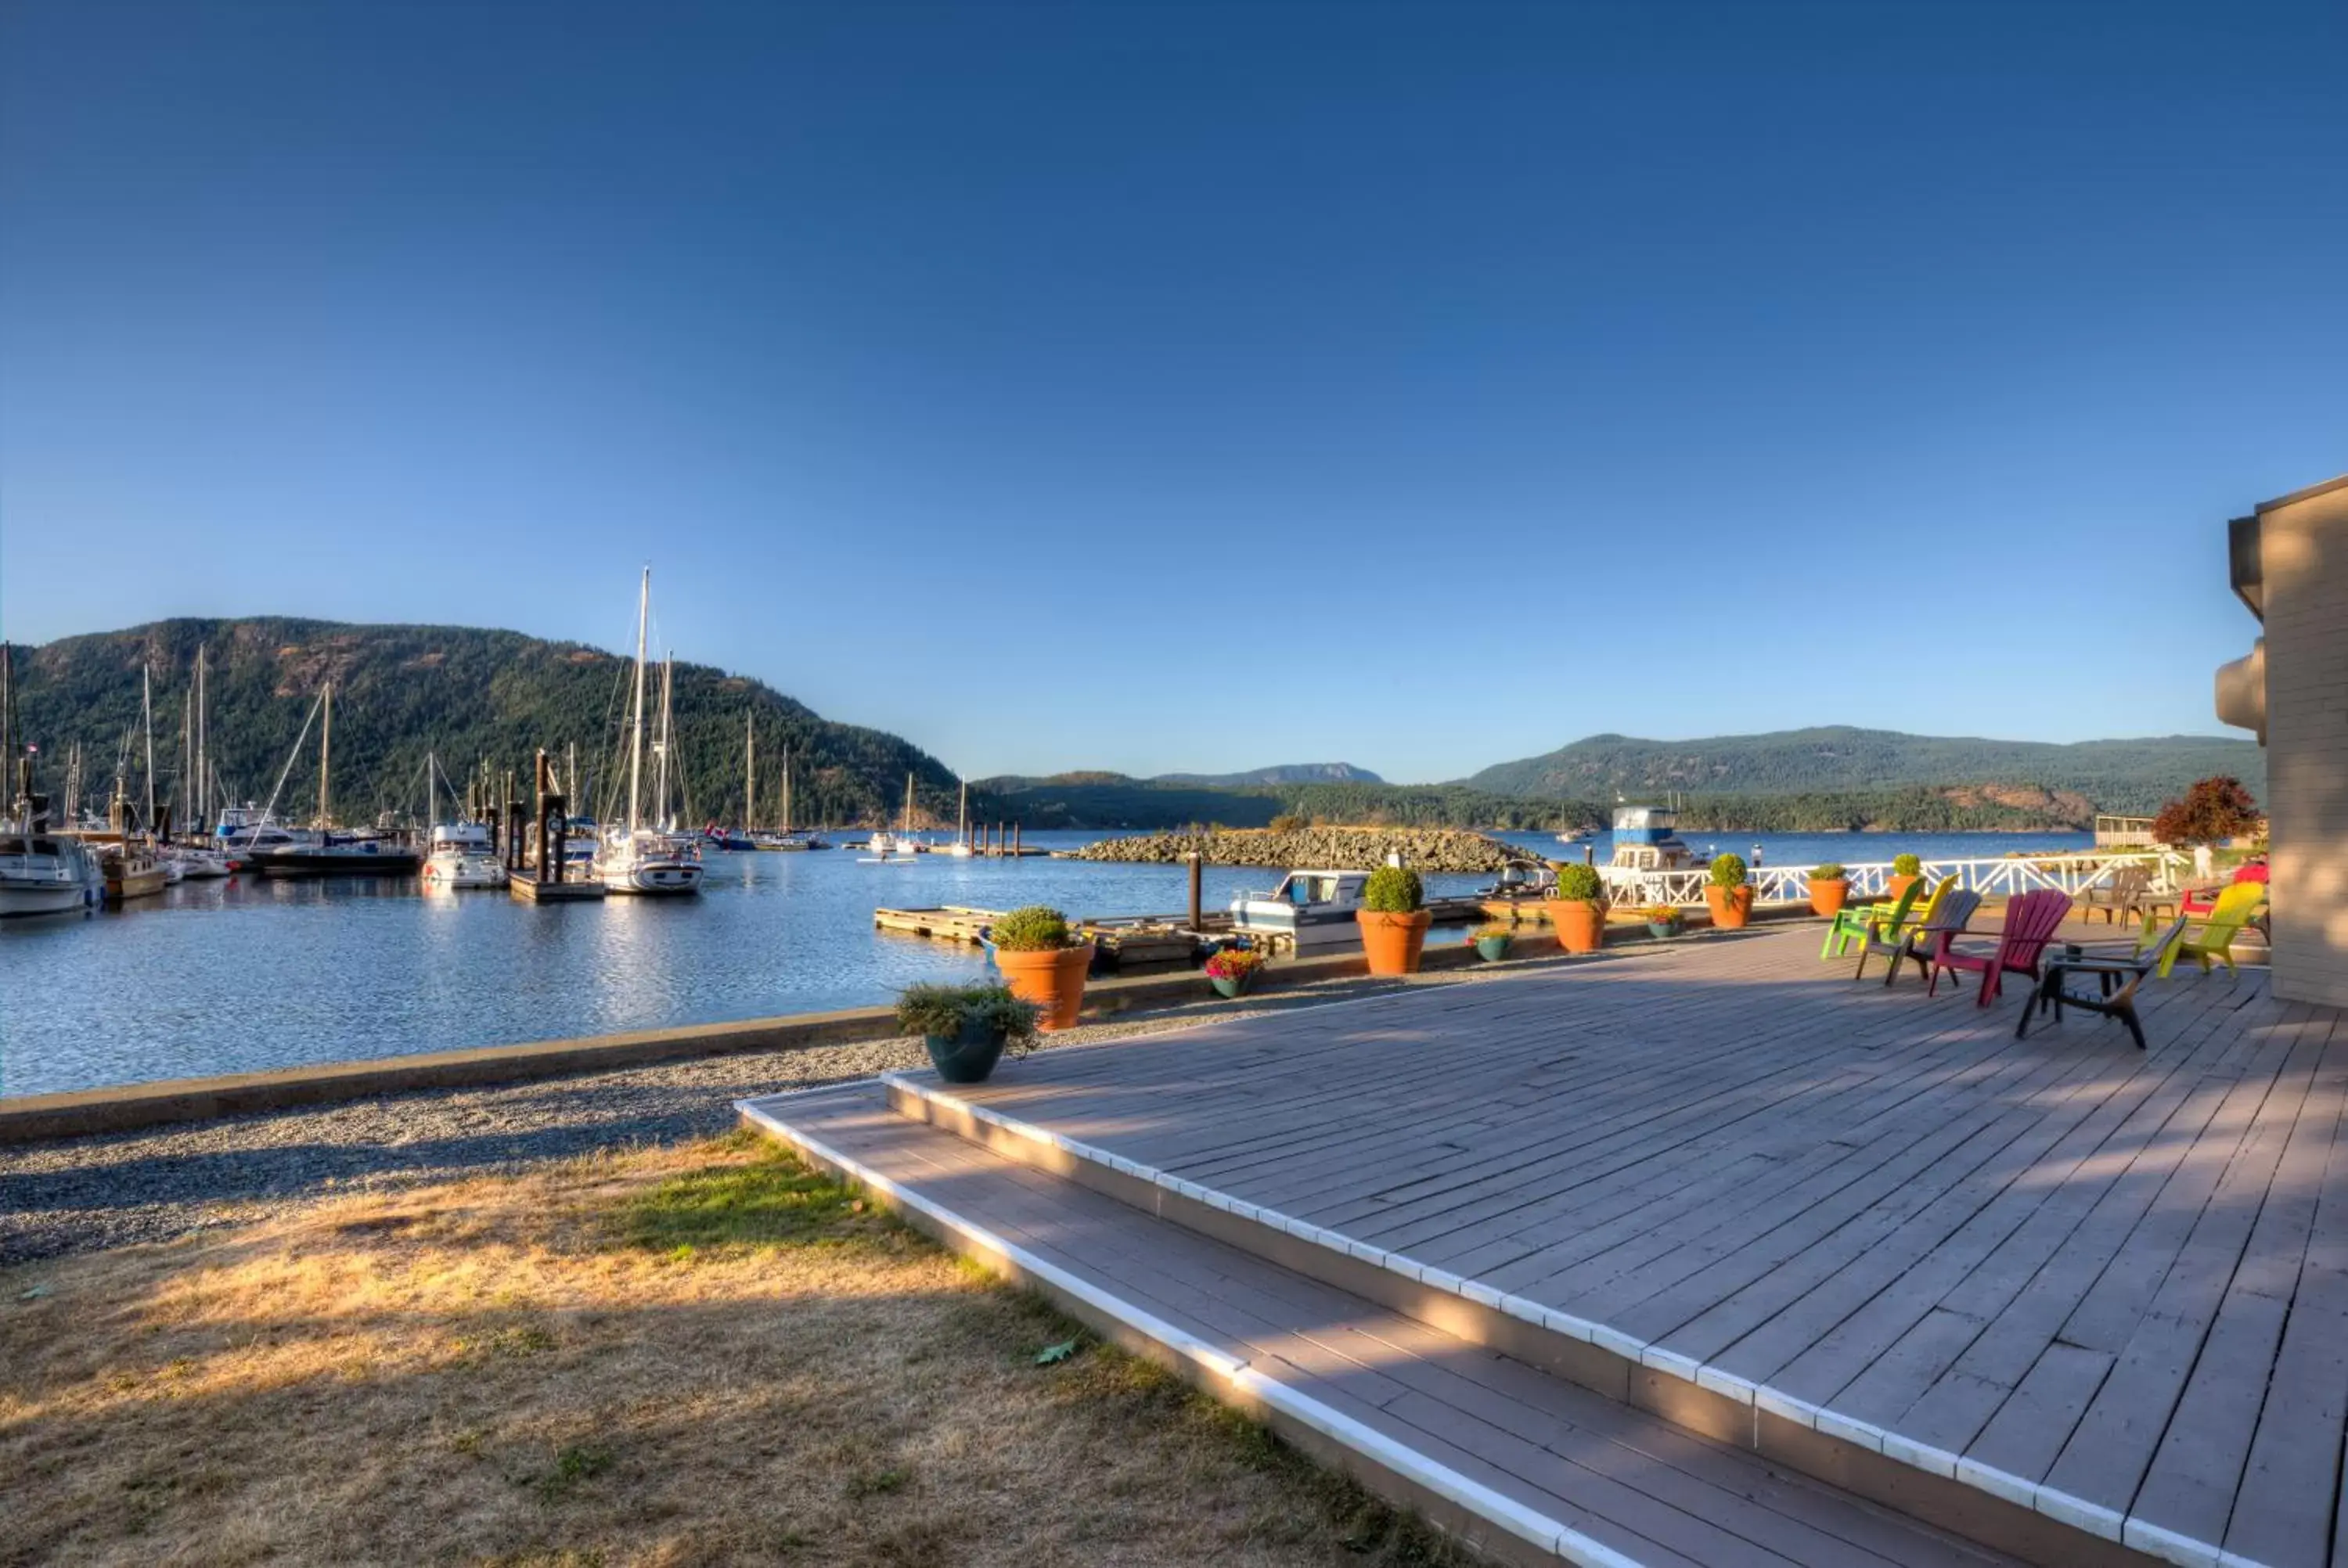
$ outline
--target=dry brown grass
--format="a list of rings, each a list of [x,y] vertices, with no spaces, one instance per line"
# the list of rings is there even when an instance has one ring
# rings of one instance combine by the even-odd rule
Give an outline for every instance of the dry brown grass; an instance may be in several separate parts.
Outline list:
[[[329,1204],[245,1230],[0,1272],[0,1562],[292,1562],[1085,1563],[1406,1562],[1442,1553],[1421,1532],[1144,1364],[1098,1346],[1044,1367],[1035,1352],[1076,1332],[1041,1303],[1002,1288],[773,1151],[737,1140]]]

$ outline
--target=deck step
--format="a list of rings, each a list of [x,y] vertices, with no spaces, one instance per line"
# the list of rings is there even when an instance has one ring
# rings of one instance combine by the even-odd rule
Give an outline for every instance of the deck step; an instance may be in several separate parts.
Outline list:
[[[956,1134],[893,1112],[881,1085],[866,1083],[740,1102],[745,1120],[880,1196],[932,1235],[1043,1294],[1106,1337],[1175,1368],[1201,1388],[1263,1419],[1288,1440],[1503,1562],[1632,1568],[1813,1564],[1822,1568],[1973,1568],[2011,1560],[1612,1399]]]
[[[1171,1223],[1220,1248],[1345,1294],[1366,1310],[1381,1311],[1643,1419],[1807,1480],[1989,1551],[2046,1568],[2160,1568],[2167,1563],[2201,1563],[2199,1553],[2147,1551],[2116,1539],[2118,1521],[2091,1517],[2085,1503],[2071,1512],[2015,1492],[2009,1478],[1903,1447],[1898,1436],[1731,1378],[1600,1325],[1573,1320],[1331,1232],[1146,1166],[967,1097],[929,1072],[885,1073],[878,1080],[897,1116],[947,1132],[995,1157],[1111,1199],[1159,1224]]]

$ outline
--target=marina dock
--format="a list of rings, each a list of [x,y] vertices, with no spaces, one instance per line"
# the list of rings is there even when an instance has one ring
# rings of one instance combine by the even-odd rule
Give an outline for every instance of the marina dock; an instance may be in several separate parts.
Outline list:
[[[592,901],[605,898],[608,890],[604,882],[583,876],[558,882],[542,882],[536,876],[514,871],[510,875],[508,885],[509,895],[518,902],[537,903]]]

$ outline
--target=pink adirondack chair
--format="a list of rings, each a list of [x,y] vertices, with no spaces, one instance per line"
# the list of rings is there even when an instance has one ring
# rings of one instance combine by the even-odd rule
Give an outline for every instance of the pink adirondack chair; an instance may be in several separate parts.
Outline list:
[[[1977,1005],[1986,1007],[1998,999],[2003,973],[2023,973],[2037,980],[2043,954],[2072,907],[2071,896],[2054,890],[2036,890],[2014,897],[2007,904],[2003,927],[1994,953],[1962,952],[1944,941],[1932,955],[1927,995],[1935,994],[1940,973],[1962,970],[1980,972],[1983,977]]]

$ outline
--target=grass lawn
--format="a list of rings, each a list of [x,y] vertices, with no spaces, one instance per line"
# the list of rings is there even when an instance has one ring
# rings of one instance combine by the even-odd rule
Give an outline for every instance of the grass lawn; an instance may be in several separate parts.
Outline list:
[[[530,1174],[330,1201],[263,1225],[0,1271],[0,1563],[333,1561],[577,1564],[727,1562],[930,1563],[1393,1563],[1450,1560],[1444,1543],[1148,1364],[1088,1340],[1044,1304],[1000,1286],[788,1156],[739,1135],[713,1143],[584,1161]]]

